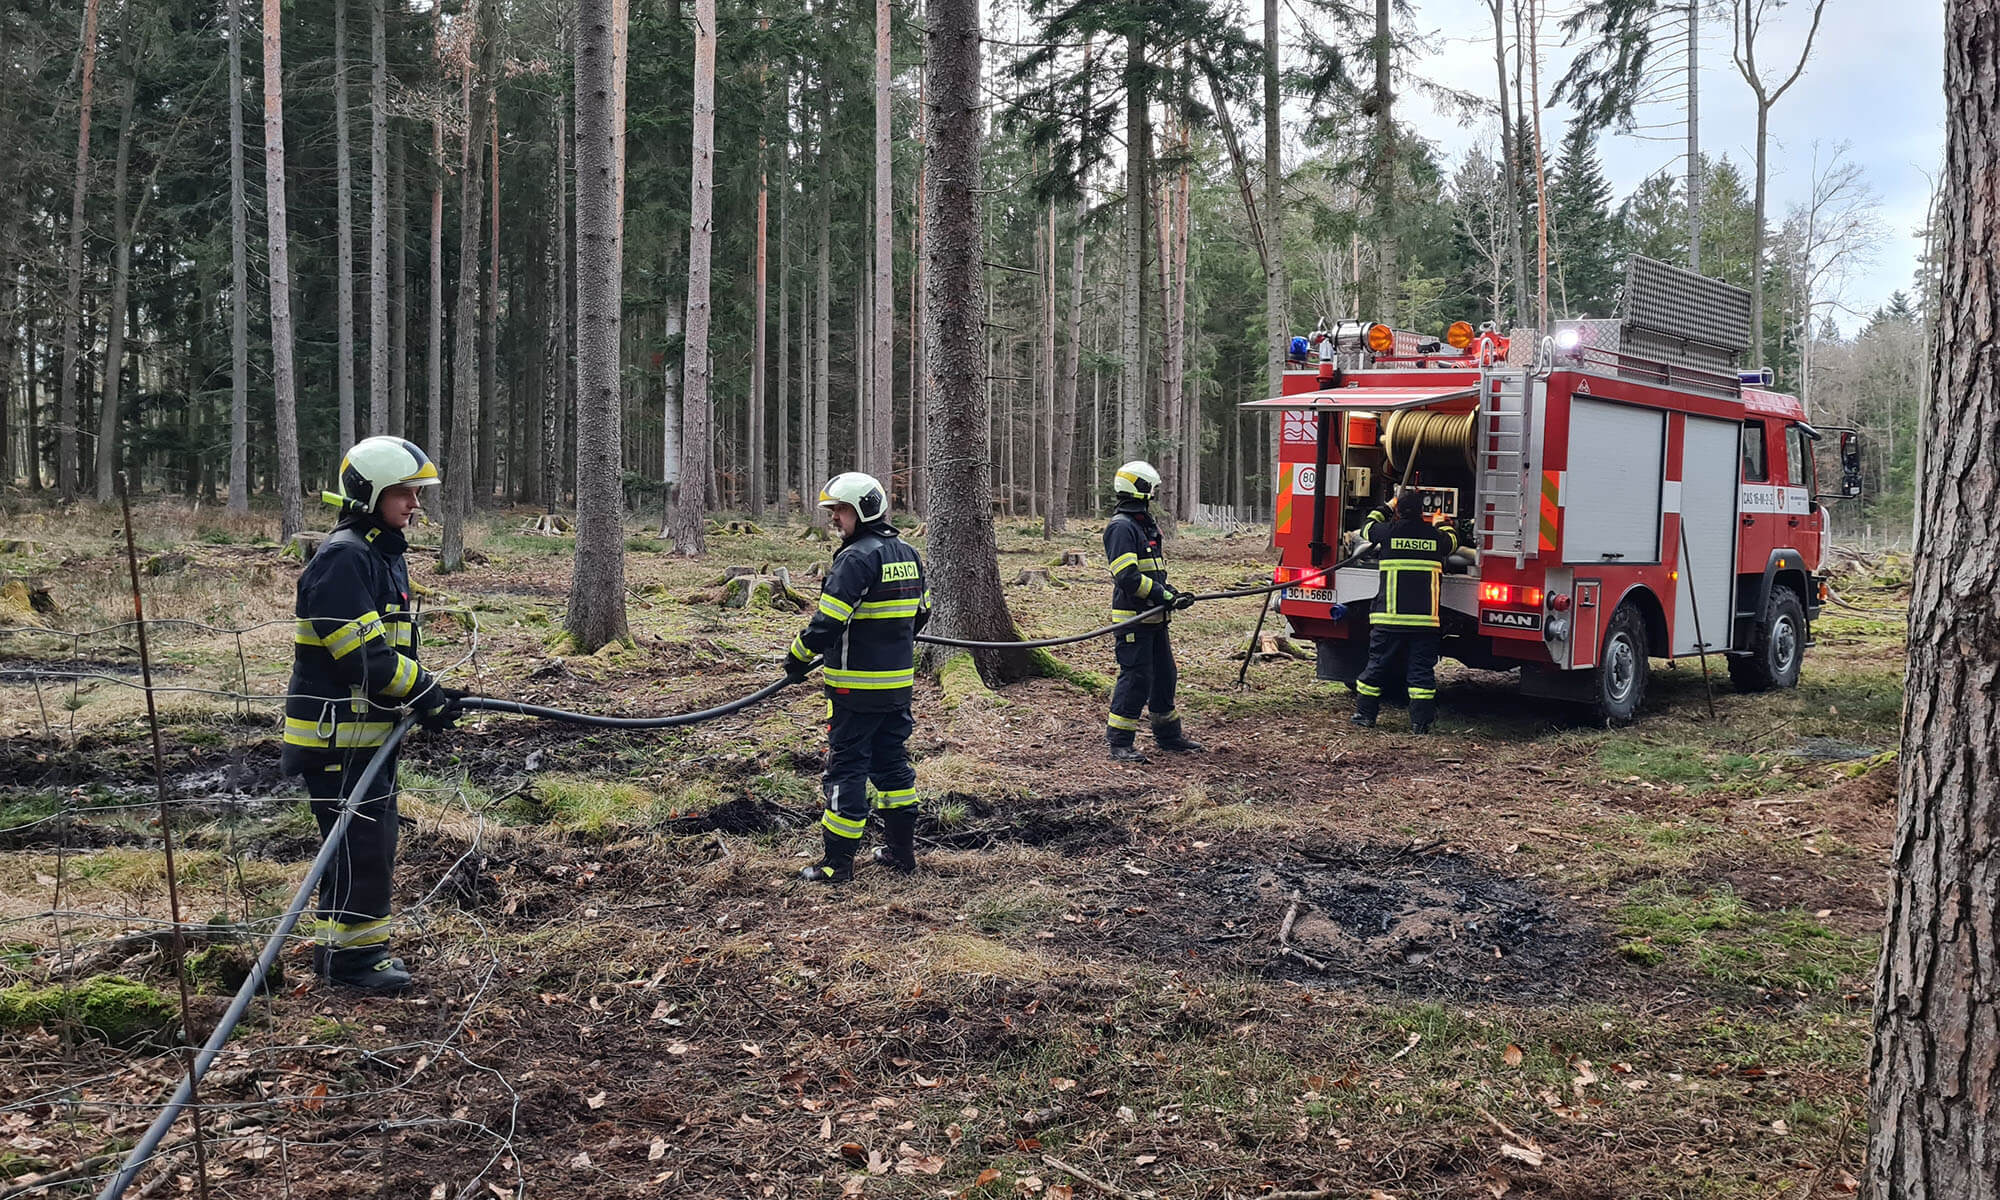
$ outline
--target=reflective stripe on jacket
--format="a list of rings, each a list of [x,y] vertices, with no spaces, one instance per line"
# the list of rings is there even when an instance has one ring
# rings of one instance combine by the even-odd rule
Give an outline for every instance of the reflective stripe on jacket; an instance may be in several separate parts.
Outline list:
[[[405,536],[365,517],[342,520],[302,571],[296,588],[294,661],[286,704],[284,741],[286,770],[299,771],[339,751],[382,745],[395,723],[397,709],[418,704],[436,683],[417,663],[417,630],[409,607]]]
[[[791,656],[802,661],[820,654],[827,698],[859,711],[887,711],[909,705],[914,675],[914,638],[929,618],[930,601],[919,553],[884,521],[857,531],[834,557],[813,618],[790,647]]]
[[[1370,616],[1371,625],[1407,628],[1437,628],[1440,624],[1441,576],[1446,559],[1458,546],[1456,534],[1449,526],[1437,527],[1419,518],[1394,520],[1387,512],[1377,508],[1362,527],[1362,537],[1379,547],[1380,591],[1377,604]]]
[[[1159,530],[1146,501],[1125,501],[1118,506],[1106,527],[1103,538],[1106,559],[1113,578],[1112,619],[1121,622],[1158,606],[1168,579]],[[1143,624],[1166,622],[1168,615],[1163,612],[1150,615]]]

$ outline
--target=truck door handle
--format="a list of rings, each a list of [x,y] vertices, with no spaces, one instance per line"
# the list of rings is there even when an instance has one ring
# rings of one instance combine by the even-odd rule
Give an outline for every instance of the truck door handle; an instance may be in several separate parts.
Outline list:
[[[1751,526],[1754,522],[1754,517],[1750,515],[1743,515],[1741,518],[1741,524],[1746,527]]]
[[[1788,517],[1788,524],[1793,527],[1796,527],[1800,525],[1800,518],[1796,516]]]

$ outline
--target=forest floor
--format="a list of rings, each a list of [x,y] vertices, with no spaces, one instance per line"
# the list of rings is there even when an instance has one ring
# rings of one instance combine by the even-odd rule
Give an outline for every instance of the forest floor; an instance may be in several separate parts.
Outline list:
[[[298,943],[282,987],[255,1008],[201,1094],[214,1196],[825,1196],[1830,1197],[1851,1193],[1860,1170],[1870,995],[1894,816],[1904,590],[1892,571],[1842,577],[1797,690],[1745,696],[1718,677],[1711,720],[1698,663],[1657,664],[1643,719],[1626,730],[1593,729],[1578,710],[1519,697],[1507,675],[1444,667],[1438,732],[1414,739],[1396,708],[1373,733],[1351,728],[1347,693],[1293,659],[1259,661],[1235,684],[1255,601],[1202,604],[1174,620],[1183,714],[1208,753],[1113,766],[1101,749],[1110,650],[1100,641],[1057,651],[1074,674],[989,692],[962,658],[916,692],[921,873],[906,879],[871,868],[837,891],[792,881],[816,848],[822,701],[800,688],[736,716],[669,733],[619,734],[490,715],[412,741],[404,757],[398,944],[421,980],[406,998],[361,998],[312,980]],[[167,914],[151,750],[130,630],[84,637],[0,631],[0,1198],[33,1181],[108,1171],[173,1083],[181,1061],[160,1040],[178,1001],[156,922]],[[279,770],[274,706],[240,706],[198,690],[283,690],[296,565],[276,557],[273,520],[158,503],[137,516],[149,614],[254,631],[155,630],[158,695],[184,913],[203,922],[192,1024],[205,1033],[251,952],[234,927],[280,912],[316,847],[310,818]],[[786,527],[712,537],[707,560],[683,562],[635,525],[626,556],[633,644],[585,657],[560,652],[571,540],[528,535],[518,512],[492,515],[470,539],[484,560],[464,575],[438,576],[431,551],[410,555],[429,608],[426,659],[480,692],[616,715],[702,708],[769,682],[803,613],[719,607],[724,567],[788,564],[797,578],[831,549]],[[0,530],[0,573],[46,585],[52,626],[78,631],[130,619],[116,513],[15,507]],[[1047,566],[1052,584],[1006,589],[1024,631],[1045,636],[1101,624],[1108,602],[1095,522],[1047,542],[1028,518],[1002,519],[1002,578]],[[1169,550],[1176,585],[1207,590],[1268,576],[1262,535],[1189,530]],[[194,1194],[194,1151],[183,1119],[150,1194]]]

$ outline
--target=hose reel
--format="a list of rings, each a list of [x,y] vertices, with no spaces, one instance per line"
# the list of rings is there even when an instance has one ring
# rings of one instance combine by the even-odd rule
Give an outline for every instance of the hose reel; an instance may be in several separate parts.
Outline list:
[[[1391,470],[1400,478],[1408,478],[1413,464],[1417,469],[1473,473],[1477,459],[1476,436],[1478,412],[1449,413],[1427,410],[1401,410],[1390,413],[1383,427],[1381,443]]]

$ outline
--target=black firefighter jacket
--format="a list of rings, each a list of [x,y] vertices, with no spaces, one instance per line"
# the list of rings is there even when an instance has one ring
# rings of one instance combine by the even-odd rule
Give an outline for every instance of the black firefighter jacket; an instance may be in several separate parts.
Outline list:
[[[802,661],[822,655],[824,684],[828,700],[859,712],[892,711],[909,706],[914,675],[914,638],[929,619],[930,601],[919,554],[884,520],[858,530],[834,556],[814,617],[790,647],[791,657]]]

